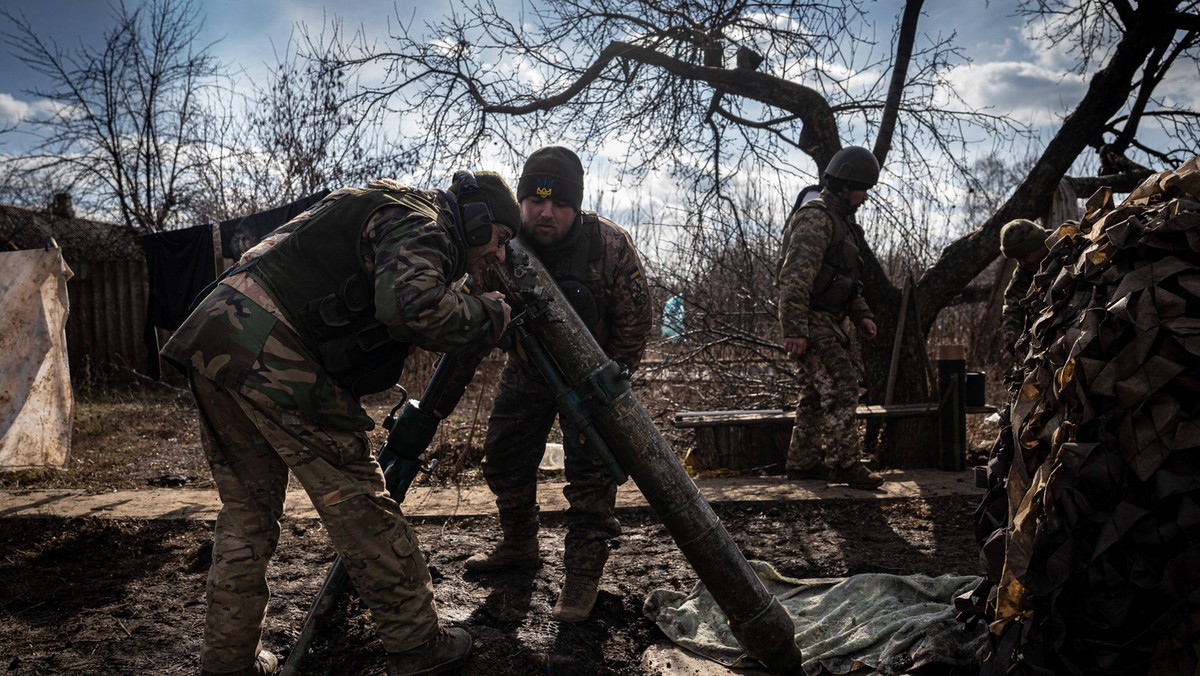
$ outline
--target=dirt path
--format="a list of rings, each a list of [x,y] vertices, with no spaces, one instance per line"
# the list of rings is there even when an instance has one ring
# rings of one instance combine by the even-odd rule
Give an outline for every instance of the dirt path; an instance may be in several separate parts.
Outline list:
[[[196,674],[214,498],[210,490],[156,489],[89,494],[69,491],[11,491],[0,493],[0,662],[11,676],[68,673],[117,674]],[[557,507],[561,485],[547,482],[540,491],[546,507],[540,539],[546,564],[534,573],[467,574],[462,563],[497,537],[489,500],[476,489],[415,491],[406,505],[434,575],[439,612],[447,623],[467,628],[476,641],[473,657],[462,673],[521,676],[540,673],[593,675],[722,674],[731,672],[664,646],[660,630],[642,615],[642,604],[653,589],[690,590],[697,577],[655,515],[645,508],[635,487],[624,488],[619,513],[625,532],[615,543],[595,612],[585,623],[559,625],[548,618],[560,583],[564,525]],[[976,574],[977,549],[971,535],[971,515],[981,493],[969,475],[931,471],[892,473],[886,490],[870,493],[776,478],[704,479],[697,482],[746,558],[771,561],[784,574],[795,577],[844,577],[864,572]],[[334,554],[320,525],[300,498],[285,517],[282,540],[270,570],[272,592],[263,642],[280,656],[286,655]],[[382,647],[374,638],[365,609],[354,600],[322,634],[305,663],[304,674],[384,674]]]
[[[71,518],[92,516],[126,519],[214,519],[220,504],[214,488],[179,488],[113,490],[99,493],[75,489],[30,489],[0,490],[0,518],[20,516],[46,516]],[[700,478],[695,482],[708,503],[795,502],[828,499],[865,500],[912,499],[959,495],[983,495],[970,472],[948,472],[937,470],[892,470],[883,472],[887,482],[878,491],[861,491],[814,481],[790,481],[777,476],[760,477]],[[411,488],[404,504],[406,514],[416,517],[484,516],[495,513],[494,498],[484,485],[441,487],[418,486]],[[539,490],[539,502],[543,511],[553,512],[566,510],[561,481],[543,481]],[[315,518],[316,514],[302,490],[294,489],[288,495],[284,513],[295,518]],[[647,504],[636,485],[631,480],[619,488],[618,509],[646,508]]]

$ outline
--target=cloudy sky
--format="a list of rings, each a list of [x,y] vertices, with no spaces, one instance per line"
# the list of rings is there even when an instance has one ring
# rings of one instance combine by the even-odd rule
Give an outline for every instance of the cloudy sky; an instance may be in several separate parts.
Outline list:
[[[1082,95],[1084,82],[1063,72],[1065,60],[1054,50],[1032,51],[1013,12],[1015,0],[995,0],[985,3],[956,0],[927,0],[921,27],[930,36],[957,32],[960,44],[966,46],[974,63],[960,67],[955,76],[960,94],[970,103],[1000,113],[1012,113],[1032,124],[1052,123]],[[204,17],[203,38],[213,43],[216,56],[236,69],[260,76],[267,63],[274,63],[273,50],[284,50],[296,21],[319,26],[327,16],[340,15],[348,28],[366,24],[374,34],[381,35],[382,18],[398,13],[415,19],[434,18],[448,10],[447,0],[402,0],[394,5],[390,2],[329,2],[325,0],[205,0],[199,4]],[[25,14],[36,31],[66,49],[97,38],[110,23],[110,3],[99,0],[3,0],[4,8]],[[0,124],[12,123],[36,112],[43,103],[25,91],[39,85],[38,75],[15,59],[7,45],[0,47]],[[871,12],[890,22],[903,4],[898,0],[865,3]],[[520,0],[503,0],[515,6]]]
[[[925,0],[920,30],[926,42],[957,34],[955,40],[972,62],[958,65],[951,76],[958,93],[969,105],[999,115],[1010,115],[1036,129],[1042,128],[1045,139],[1084,94],[1086,79],[1067,73],[1066,45],[1031,44],[1015,11],[1017,0],[964,1],[960,0]],[[264,83],[269,65],[277,62],[275,53],[284,54],[296,24],[320,27],[335,15],[341,19],[346,33],[363,26],[367,36],[384,39],[397,14],[416,27],[450,13],[451,0],[358,0],[354,2],[321,0],[195,0],[203,19],[201,43],[212,44],[212,53],[246,84],[251,78]],[[70,53],[82,43],[99,44],[106,29],[113,25],[111,5],[122,0],[0,0],[5,10],[25,15],[36,33]],[[619,175],[609,169],[608,155],[603,149],[594,156],[582,158],[592,179],[585,200],[588,205],[603,210],[620,210],[647,198],[650,209],[661,209],[673,183],[662,173],[654,174],[633,193],[618,190]],[[39,75],[17,60],[7,44],[0,43],[0,130],[36,115],[48,105],[28,92],[46,84]],[[865,0],[863,5],[879,28],[877,38],[886,46],[904,0]],[[19,155],[33,140],[29,135],[7,134],[0,137],[0,154]],[[809,183],[815,171],[810,158],[799,156],[795,164],[809,176],[784,177],[783,193],[790,182]],[[510,7],[513,15],[535,5],[536,0],[496,0],[499,7]],[[988,138],[972,146],[981,156],[994,150]],[[510,175],[520,171],[516,165],[486,167]],[[869,143],[870,139],[846,138],[847,143]],[[791,203],[791,194],[781,194],[780,203]],[[945,186],[949,194],[966,186]],[[143,0],[123,0],[133,6]]]

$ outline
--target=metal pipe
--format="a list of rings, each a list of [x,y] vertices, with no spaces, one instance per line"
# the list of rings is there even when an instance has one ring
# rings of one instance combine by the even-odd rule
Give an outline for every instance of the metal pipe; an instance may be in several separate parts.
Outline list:
[[[731,630],[746,653],[775,674],[802,674],[802,654],[794,639],[794,626],[784,607],[765,588],[720,521],[632,391],[626,389],[606,405],[598,406],[594,412],[595,425],[615,456],[633,480],[729,620]],[[512,241],[501,275],[513,306],[528,311],[525,327],[539,338],[567,382],[574,386],[610,369],[611,362],[559,289],[546,268],[519,240]]]

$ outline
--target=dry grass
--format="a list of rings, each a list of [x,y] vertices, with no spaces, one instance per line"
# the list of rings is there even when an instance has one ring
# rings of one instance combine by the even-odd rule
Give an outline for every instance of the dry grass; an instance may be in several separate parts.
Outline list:
[[[166,485],[184,483],[202,483],[208,480],[208,469],[201,450],[195,413],[190,394],[185,390],[165,385],[126,384],[109,388],[87,388],[76,393],[71,453],[64,468],[28,470],[0,474],[0,486],[7,489],[28,488],[69,488],[100,492],[106,490],[144,487],[152,481]]]
[[[155,486],[211,486],[210,472],[202,453],[195,410],[190,395],[181,379],[163,383],[140,381],[115,386],[82,388],[77,392],[71,456],[64,468],[0,473],[0,489],[37,488],[47,489],[64,488],[94,492]],[[505,357],[497,350],[483,363],[453,414],[440,425],[428,455],[440,460],[433,474],[419,479],[419,483],[474,484],[482,481],[479,469],[486,424]],[[635,393],[681,460],[695,443],[692,431],[675,429],[671,423],[675,411],[705,408],[704,382],[668,376],[650,366],[639,371],[634,380]],[[995,428],[981,416],[968,417],[969,464],[983,463],[995,435]],[[411,397],[419,397],[434,366],[436,356],[418,351],[411,356],[401,383]],[[400,392],[395,390],[365,397],[362,404],[375,421],[382,421],[392,406],[403,400]],[[1003,388],[999,374],[988,373],[989,402],[1003,401]],[[371,434],[376,449],[383,443],[386,431],[379,425]],[[650,347],[648,362],[662,361],[658,346]],[[556,426],[550,441],[562,441]]]

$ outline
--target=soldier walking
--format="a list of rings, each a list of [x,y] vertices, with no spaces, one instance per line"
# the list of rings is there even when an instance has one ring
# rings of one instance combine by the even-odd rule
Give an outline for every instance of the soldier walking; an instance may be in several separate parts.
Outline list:
[[[788,479],[819,479],[867,490],[877,489],[884,479],[861,464],[861,449],[855,413],[859,397],[858,369],[843,322],[849,317],[863,339],[873,340],[878,332],[870,309],[861,294],[861,231],[853,216],[867,198],[867,191],[877,183],[880,169],[876,158],[865,148],[848,146],[834,155],[825,173],[825,184],[819,196],[802,204],[793,213],[784,230],[778,273],[780,318],[786,352],[801,364],[800,395],[786,463]]]

